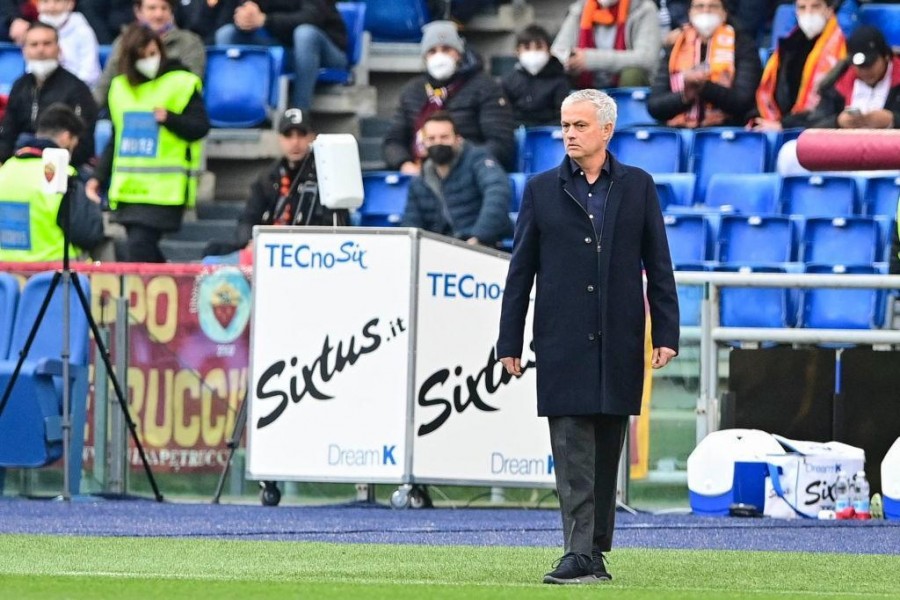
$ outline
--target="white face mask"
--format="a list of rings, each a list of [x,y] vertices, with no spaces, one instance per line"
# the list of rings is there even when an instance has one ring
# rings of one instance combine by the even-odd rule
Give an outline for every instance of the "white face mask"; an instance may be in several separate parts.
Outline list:
[[[691,17],[690,22],[702,38],[709,38],[722,23],[723,21],[721,15],[713,13],[701,13]]]
[[[808,39],[814,38],[823,32],[829,18],[825,14],[819,13],[808,13],[798,16],[797,20],[799,27]]]
[[[154,79],[158,74],[160,66],[161,56],[159,54],[148,57],[139,59],[135,62],[135,67],[137,71],[149,79]]]
[[[71,13],[70,11],[65,11],[56,15],[44,14],[39,14],[38,19],[41,22],[49,25],[57,29],[63,25],[68,19]]]
[[[32,74],[39,79],[43,79],[50,75],[54,71],[58,68],[59,64],[58,59],[44,59],[40,60],[30,60],[26,62],[26,71]]]
[[[598,0],[598,4],[602,7],[605,8],[609,8],[615,5],[620,1],[618,0]]]
[[[426,59],[426,69],[429,75],[434,79],[438,81],[442,81],[450,78],[456,71],[457,67],[456,60],[448,54],[443,52],[437,52]]]
[[[549,52],[541,50],[529,50],[527,51],[523,51],[519,56],[519,62],[526,71],[532,75],[537,75],[546,65],[550,58]]]

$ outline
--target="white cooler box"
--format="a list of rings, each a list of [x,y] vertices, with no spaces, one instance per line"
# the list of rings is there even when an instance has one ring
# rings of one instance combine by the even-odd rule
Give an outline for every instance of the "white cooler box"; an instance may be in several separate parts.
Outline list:
[[[881,465],[881,482],[883,501],[884,514],[886,519],[900,520],[900,438],[898,438],[888,451]]]

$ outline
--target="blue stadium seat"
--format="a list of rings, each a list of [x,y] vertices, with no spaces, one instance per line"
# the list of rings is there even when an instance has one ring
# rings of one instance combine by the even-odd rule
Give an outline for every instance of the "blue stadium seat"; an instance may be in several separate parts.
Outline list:
[[[771,152],[769,164],[773,170],[776,170],[778,155],[783,145],[790,141],[796,140],[805,129],[799,128],[792,128],[790,129],[774,132],[767,132]]]
[[[779,175],[772,173],[735,175],[731,174],[716,174],[711,177],[707,189],[705,199],[705,205],[711,207],[718,207],[724,212],[732,211],[743,214],[754,215],[774,214],[778,212],[778,192],[780,181]]]
[[[808,217],[828,217],[847,216],[858,214],[857,187],[856,179],[851,176],[817,175],[797,175],[782,178],[781,195],[782,213],[787,214],[802,215]]]
[[[0,273],[0,357],[4,358],[8,356],[13,329],[16,310],[20,294],[19,285],[15,277],[7,273]]]
[[[14,82],[25,73],[25,62],[21,50],[16,44],[10,43],[0,43],[0,95],[8,95]]]
[[[365,17],[365,29],[370,32],[374,41],[401,42],[420,42],[422,33],[420,28],[432,19],[425,0],[393,0],[389,2],[382,0],[367,1],[367,9]]]
[[[347,85],[353,83],[353,68],[361,61],[364,43],[364,30],[367,5],[361,2],[337,2],[337,7],[344,21],[348,38],[348,43],[346,51],[348,62],[348,69],[336,69],[326,68],[320,69],[317,82]]]
[[[719,300],[720,310],[720,325],[726,327],[755,327],[776,328],[793,327],[795,320],[795,312],[789,291],[785,288],[739,287],[721,287]],[[716,267],[715,271],[748,273],[752,272],[785,273],[785,268],[760,266],[754,267],[733,265]]]
[[[112,45],[98,45],[98,58],[99,64],[101,69],[103,69],[108,61],[112,51]]]
[[[771,36],[771,48],[776,48],[779,39],[788,35],[797,25],[795,5],[791,3],[789,4],[782,4],[777,7],[772,21]]]
[[[868,329],[881,327],[884,316],[882,293],[875,289],[850,289],[816,288],[802,291],[801,326],[809,328],[836,329]],[[819,265],[811,264],[806,266],[806,273],[876,274],[878,270],[870,265],[847,266],[839,265]]]
[[[94,141],[95,154],[99,157],[103,152],[109,142],[112,135],[112,122],[108,119],[98,119],[95,124]]]
[[[705,220],[702,215],[681,214],[665,214],[664,219],[671,257],[674,265],[703,263],[706,259],[706,254],[708,229]]]
[[[619,130],[635,126],[650,126],[657,125],[656,121],[649,113],[647,109],[647,99],[650,91],[649,87],[624,87],[604,90],[617,102],[617,114],[616,129]]]
[[[900,46],[900,5],[894,4],[879,4],[867,3],[862,6],[858,13],[858,20],[859,24],[871,25],[880,29],[889,45],[894,46]]]
[[[525,132],[520,155],[520,171],[526,173],[538,173],[558,166],[565,155],[565,151],[562,130],[557,126],[548,126],[546,127],[535,127],[526,129]]]
[[[726,128],[715,128],[695,131],[691,156],[691,171],[696,173],[695,200],[699,202],[705,198],[707,185],[712,176],[717,173],[761,173],[766,172],[768,153],[768,142],[766,133]]]
[[[792,261],[794,256],[794,228],[789,218],[782,216],[753,216],[723,215],[721,221],[718,240],[717,258],[720,262],[735,265],[755,267],[762,266],[776,266]]]
[[[512,194],[511,195],[511,205],[509,210],[512,212],[518,212],[520,207],[527,181],[527,175],[523,173],[511,173],[508,175]]]
[[[883,255],[883,247],[880,241],[881,235],[879,224],[873,219],[862,217],[838,217],[834,218],[811,218],[806,221],[804,232],[801,257],[804,262],[831,265],[866,265],[879,261]]]
[[[676,193],[671,183],[663,182],[655,182],[655,186],[660,206],[663,211],[666,211],[669,206],[677,203]]]
[[[875,177],[868,179],[865,188],[864,213],[869,216],[884,216],[892,219],[896,218],[900,196],[900,177],[893,176]]]
[[[617,130],[610,141],[609,149],[618,159],[627,164],[639,167],[651,173],[675,173],[681,171],[682,138],[677,130],[665,128],[634,128],[623,130]]]
[[[697,285],[677,284],[677,290],[678,302],[679,306],[680,326],[685,327],[698,327],[701,323],[701,305],[704,293],[704,285]],[[676,264],[674,268],[678,271],[707,271],[706,265],[697,264]]]
[[[669,173],[665,174],[659,173],[653,173],[653,179],[658,184],[666,184],[670,185],[674,195],[675,204],[679,206],[691,206],[693,202],[695,181],[695,175],[691,173]]]
[[[360,225],[372,227],[396,227],[401,223],[406,205],[410,176],[396,172],[381,171],[363,173],[364,201],[359,210],[361,217]]]
[[[207,63],[204,95],[210,122],[214,127],[233,128],[255,127],[263,123],[267,118],[270,106],[270,99],[273,86],[271,56],[268,48],[260,46],[214,46],[207,48]]]

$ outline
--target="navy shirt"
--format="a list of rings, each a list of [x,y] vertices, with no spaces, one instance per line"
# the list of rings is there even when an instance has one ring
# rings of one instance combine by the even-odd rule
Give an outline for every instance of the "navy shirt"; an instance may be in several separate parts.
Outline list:
[[[599,176],[594,182],[588,182],[584,172],[574,159],[568,158],[572,175],[573,187],[573,196],[585,209],[591,219],[596,235],[600,238],[607,197],[611,183],[609,159],[607,155]]]

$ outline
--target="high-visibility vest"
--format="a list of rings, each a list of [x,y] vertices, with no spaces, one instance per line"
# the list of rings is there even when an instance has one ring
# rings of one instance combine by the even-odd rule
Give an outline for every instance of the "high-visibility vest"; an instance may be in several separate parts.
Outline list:
[[[156,122],[153,113],[154,108],[161,107],[175,114],[181,114],[196,91],[202,90],[202,82],[197,76],[187,71],[178,70],[163,74],[154,79],[132,88],[123,74],[112,79],[108,99],[110,114],[115,131],[113,166],[109,192],[110,205],[114,208],[119,203],[128,203],[191,207],[195,204],[201,154],[201,143],[184,140]]]
[[[46,191],[43,161],[39,157],[18,158],[14,156],[0,167],[0,261],[25,262],[62,260],[64,252],[64,232],[56,222],[63,195]],[[74,257],[78,251],[70,244],[70,256]],[[69,176],[77,176],[76,171],[70,167]]]

